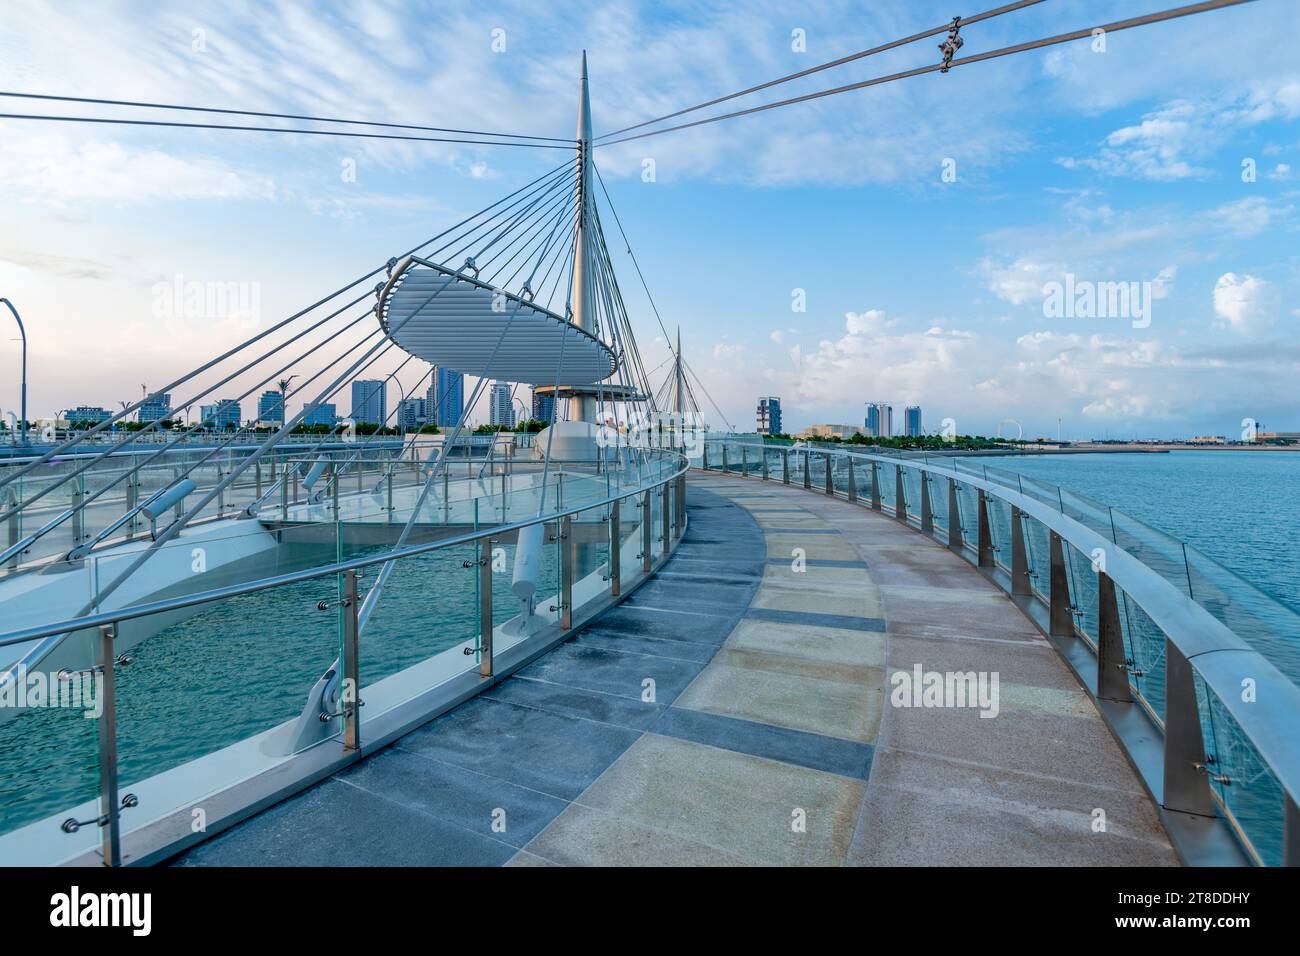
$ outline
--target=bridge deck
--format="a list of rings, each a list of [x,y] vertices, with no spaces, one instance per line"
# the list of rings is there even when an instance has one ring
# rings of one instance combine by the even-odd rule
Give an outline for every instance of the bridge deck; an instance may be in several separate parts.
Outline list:
[[[1093,706],[1058,657],[1011,602],[961,559],[879,513],[777,483],[691,474],[689,532],[671,562],[628,600],[513,677],[365,761],[187,853],[182,865],[974,864],[1147,865],[1177,862],[1149,799]],[[972,708],[898,708],[889,705],[890,672],[924,670],[999,673],[999,713],[989,720]],[[796,548],[807,558],[803,570],[795,570]]]

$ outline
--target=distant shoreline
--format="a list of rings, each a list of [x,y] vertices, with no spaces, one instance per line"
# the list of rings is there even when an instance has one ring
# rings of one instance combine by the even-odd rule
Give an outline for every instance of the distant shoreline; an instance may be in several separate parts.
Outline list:
[[[1080,444],[1067,447],[1044,447],[1028,446],[1022,449],[987,449],[963,451],[959,450],[946,451],[942,454],[967,457],[991,457],[1090,454],[1164,454],[1180,451],[1204,451],[1257,453],[1274,452],[1293,453],[1300,452],[1300,445],[1288,446],[1248,445],[1190,445],[1171,443],[1127,445],[1104,444],[1092,445]]]

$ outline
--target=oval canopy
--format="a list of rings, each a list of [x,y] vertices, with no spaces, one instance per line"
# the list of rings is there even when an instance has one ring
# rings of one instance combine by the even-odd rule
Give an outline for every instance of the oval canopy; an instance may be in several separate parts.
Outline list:
[[[587,385],[607,379],[617,368],[613,351],[588,332],[528,300],[426,260],[407,259],[381,291],[378,315],[388,337],[404,350],[432,364],[471,375],[535,385]]]

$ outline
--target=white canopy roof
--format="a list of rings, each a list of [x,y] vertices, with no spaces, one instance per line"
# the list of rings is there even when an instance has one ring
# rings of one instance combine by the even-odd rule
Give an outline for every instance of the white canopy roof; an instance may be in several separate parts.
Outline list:
[[[402,349],[430,363],[467,374],[529,384],[588,385],[608,378],[617,369],[613,350],[587,332],[558,315],[516,295],[501,290],[427,260],[408,258],[399,265],[381,292],[378,313],[386,334]]]

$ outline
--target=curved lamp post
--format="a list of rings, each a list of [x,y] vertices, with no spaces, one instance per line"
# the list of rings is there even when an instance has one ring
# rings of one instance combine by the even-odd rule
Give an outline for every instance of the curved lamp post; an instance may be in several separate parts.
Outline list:
[[[0,297],[0,302],[7,306],[17,322],[22,340],[21,377],[21,403],[20,422],[21,444],[27,446],[27,341],[24,326],[17,310],[7,298]]]

